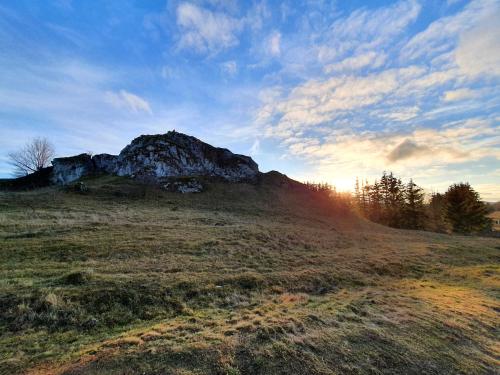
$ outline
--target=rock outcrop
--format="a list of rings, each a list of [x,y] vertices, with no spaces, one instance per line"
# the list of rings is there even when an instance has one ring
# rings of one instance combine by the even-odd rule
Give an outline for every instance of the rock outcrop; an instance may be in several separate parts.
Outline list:
[[[75,156],[69,157],[57,158],[52,161],[53,168],[52,173],[52,179],[55,184],[65,185],[95,172],[95,167],[90,155],[86,154],[81,154]]]
[[[60,184],[67,184],[94,173],[105,173],[131,177],[163,184],[171,188],[180,184],[172,184],[172,179],[183,177],[213,177],[235,182],[253,180],[259,175],[258,165],[248,156],[234,154],[227,149],[214,147],[194,137],[173,131],[160,135],[143,135],[135,139],[117,155],[103,154],[92,156],[84,154],[72,157],[54,159],[53,182]],[[191,186],[176,188],[177,190],[198,191],[200,186],[190,181]]]

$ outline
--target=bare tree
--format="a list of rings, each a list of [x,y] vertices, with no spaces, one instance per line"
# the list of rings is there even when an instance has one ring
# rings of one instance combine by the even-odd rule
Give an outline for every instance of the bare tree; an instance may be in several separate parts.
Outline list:
[[[45,138],[38,137],[27,143],[20,151],[8,153],[10,163],[14,168],[14,174],[19,177],[36,172],[47,166],[55,154],[54,146]]]

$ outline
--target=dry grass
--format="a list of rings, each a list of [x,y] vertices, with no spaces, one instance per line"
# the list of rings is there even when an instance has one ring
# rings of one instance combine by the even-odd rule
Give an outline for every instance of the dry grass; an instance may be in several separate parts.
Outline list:
[[[0,241],[2,254],[0,272],[0,373],[89,374],[158,374],[353,374],[370,373],[493,374],[499,364],[498,324],[500,275],[500,240],[392,230],[364,222],[338,206],[299,188],[280,186],[271,176],[258,185],[212,184],[206,193],[187,196],[163,192],[119,178],[104,177],[86,182],[91,188],[87,195],[51,189],[20,193],[0,193]]]

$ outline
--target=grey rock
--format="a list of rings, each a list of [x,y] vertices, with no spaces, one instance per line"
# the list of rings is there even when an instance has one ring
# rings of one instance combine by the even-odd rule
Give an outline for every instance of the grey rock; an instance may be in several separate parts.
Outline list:
[[[67,184],[87,175],[98,172],[126,176],[160,184],[166,179],[182,177],[214,177],[234,182],[255,180],[259,174],[258,165],[248,156],[234,154],[227,149],[214,147],[194,137],[173,131],[160,135],[143,135],[135,139],[117,155],[102,154],[96,155],[92,158],[88,155],[84,154],[68,158],[58,158],[53,161],[54,168],[53,181],[59,184]],[[180,184],[176,190],[183,192],[194,192],[203,188],[193,185]]]
[[[133,140],[131,144],[124,148],[119,155],[115,173],[121,176],[131,176],[148,180],[158,180],[165,177],[201,176],[210,177],[219,177],[229,181],[242,181],[255,179],[259,173],[257,164],[249,157],[235,154],[224,148],[216,148],[193,137],[174,131],[161,135],[143,135]]]
[[[177,192],[185,194],[188,193],[198,193],[203,191],[203,184],[195,179],[191,179],[186,181],[178,180],[180,181],[170,181],[165,183],[162,187],[166,190],[172,192]]]
[[[111,174],[114,174],[117,168],[118,158],[119,157],[115,155],[105,154],[97,154],[99,155],[94,155],[92,158],[96,171],[103,172]]]
[[[52,181],[57,184],[66,185],[90,174],[94,173],[95,169],[91,156],[87,154],[80,154],[80,155],[69,157],[57,158],[52,161],[53,168],[52,175]]]

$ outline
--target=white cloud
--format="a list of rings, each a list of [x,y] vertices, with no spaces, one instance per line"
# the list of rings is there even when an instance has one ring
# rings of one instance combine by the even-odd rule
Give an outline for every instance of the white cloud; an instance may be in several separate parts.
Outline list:
[[[353,71],[368,67],[373,68],[371,69],[377,68],[383,65],[385,61],[387,56],[383,53],[378,53],[371,51],[366,53],[350,57],[347,58],[337,63],[327,65],[324,69],[325,73],[339,72],[348,71]]]
[[[418,115],[420,111],[419,107],[415,106],[411,107],[403,108],[396,108],[388,113],[384,113],[380,114],[380,117],[386,118],[397,121],[403,122],[414,118]]]
[[[275,31],[272,34],[269,38],[267,42],[268,46],[267,49],[269,54],[273,56],[279,56],[281,53],[281,35],[280,33]]]
[[[456,61],[462,72],[470,76],[500,76],[500,9],[497,8],[493,13],[484,18],[479,20],[477,24],[472,29],[464,31],[460,36],[459,43],[456,53]]]
[[[152,111],[148,102],[144,99],[136,95],[131,93],[124,90],[120,90],[119,92],[115,92],[109,91],[105,93],[105,100],[109,103],[118,108],[127,108],[135,113],[142,111],[152,114]]]
[[[230,60],[232,61],[228,61],[221,64],[221,68],[222,72],[232,77],[236,75],[238,71],[238,66],[236,62],[237,61]]]
[[[182,35],[179,41],[179,48],[188,49],[192,49],[197,52],[205,52],[216,53],[224,49],[237,45],[239,42],[237,36],[238,31],[242,29],[242,22],[222,12],[213,12],[209,10],[190,3],[181,3],[177,8],[177,23],[181,30]]]
[[[474,119],[448,124],[444,129],[420,128],[406,132],[388,132],[366,131],[362,133],[356,133],[351,131],[335,134],[321,139],[313,137],[299,137],[291,138],[283,143],[289,155],[295,156],[309,163],[312,168],[310,173],[318,179],[335,179],[348,176],[353,183],[356,174],[360,175],[370,175],[375,171],[379,172],[389,168],[399,174],[414,176],[424,174],[431,175],[434,169],[439,176],[442,166],[479,160],[487,157],[500,159],[500,151],[498,147],[499,139],[491,139],[500,130],[490,120]]]
[[[323,123],[331,121],[343,114],[381,102],[388,96],[397,93],[399,97],[404,94],[399,92],[404,86],[421,77],[426,77],[423,70],[417,67],[409,67],[398,69],[391,69],[378,73],[361,76],[350,75],[352,76],[335,77],[324,80],[310,80],[292,89],[286,97],[282,98],[273,97],[264,103],[258,116],[259,121],[266,124],[267,135],[288,136],[295,131]],[[417,109],[413,107],[402,113],[392,115],[403,121],[415,116]]]
[[[256,138],[252,145],[249,151],[249,154],[252,156],[258,155],[260,151],[260,140]]]
[[[443,95],[443,100],[446,101],[458,101],[467,99],[471,99],[475,98],[479,96],[479,94],[476,90],[472,90],[467,88],[461,88],[461,89],[446,91]]]
[[[367,52],[376,50],[380,51],[382,47],[387,46],[393,41],[394,37],[399,35],[410,24],[415,21],[420,12],[421,6],[416,0],[408,0],[406,1],[400,1],[390,6],[373,10],[369,10],[364,8],[354,11],[347,17],[341,18],[334,22],[329,29],[325,31],[327,38],[318,48],[318,57],[321,62],[325,63],[332,62],[346,56],[350,52],[356,55],[362,55]]]
[[[411,61],[423,57],[430,57],[443,54],[453,50],[456,46],[458,36],[472,27],[476,25],[487,15],[496,9],[498,5],[497,0],[476,0],[470,2],[463,10],[454,15],[446,17],[440,18],[432,23],[423,31],[414,36],[406,45],[401,52],[401,57],[403,61]]]

